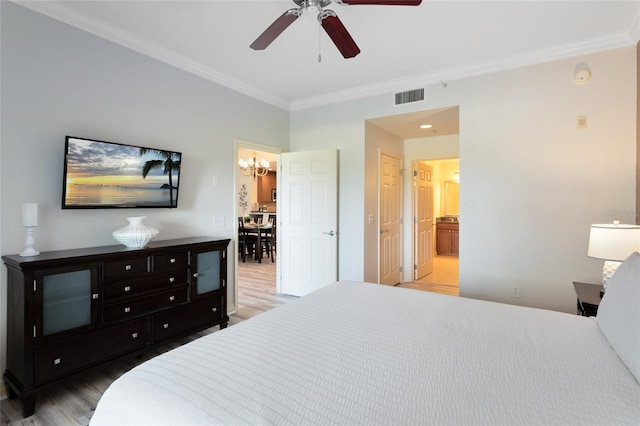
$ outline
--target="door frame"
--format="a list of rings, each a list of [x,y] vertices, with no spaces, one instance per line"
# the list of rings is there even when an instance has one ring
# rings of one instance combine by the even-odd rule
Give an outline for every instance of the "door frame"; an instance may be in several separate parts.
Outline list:
[[[229,252],[233,254],[234,286],[234,297],[235,307],[233,311],[228,313],[235,313],[238,306],[238,257],[237,253],[238,227],[236,223],[236,219],[239,215],[238,196],[237,189],[238,183],[238,179],[241,174],[238,165],[238,153],[239,149],[251,149],[257,152],[266,152],[277,155],[276,162],[276,170],[279,170],[280,164],[279,154],[284,152],[283,148],[253,142],[237,138],[234,138],[234,160],[233,164],[234,170],[233,177],[233,212],[232,223],[234,247]],[[281,266],[279,256],[276,256],[276,292],[280,292],[280,270]],[[280,174],[276,173],[276,187],[280,187]],[[277,229],[278,235],[280,232],[280,228],[278,225]]]
[[[413,266],[416,259],[416,254],[413,245],[410,250],[410,255],[405,255],[405,266],[411,265],[411,268],[407,267],[404,273],[405,280],[413,281]],[[452,160],[457,160],[460,162],[460,157],[459,156],[449,156],[419,157],[404,159],[409,162],[419,161],[434,162],[444,162]],[[409,235],[413,235],[416,226],[413,222],[413,220],[407,220],[405,223],[405,236]],[[405,198],[412,194],[413,189],[411,184],[405,186]],[[415,202],[412,195],[411,198],[411,202],[410,211],[413,212],[415,208]],[[435,210],[435,204],[433,213],[435,226],[435,219],[441,214]],[[434,255],[435,257],[435,230],[434,232]],[[436,197],[436,191],[434,188],[434,197]],[[460,172],[460,163],[458,169]]]

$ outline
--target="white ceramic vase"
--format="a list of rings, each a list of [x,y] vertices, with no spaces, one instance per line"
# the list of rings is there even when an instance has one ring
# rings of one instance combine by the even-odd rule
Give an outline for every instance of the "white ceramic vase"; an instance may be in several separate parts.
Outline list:
[[[129,248],[144,248],[149,242],[152,239],[158,235],[159,231],[158,229],[143,223],[144,216],[138,217],[128,217],[129,225],[112,232],[112,234],[115,239]]]

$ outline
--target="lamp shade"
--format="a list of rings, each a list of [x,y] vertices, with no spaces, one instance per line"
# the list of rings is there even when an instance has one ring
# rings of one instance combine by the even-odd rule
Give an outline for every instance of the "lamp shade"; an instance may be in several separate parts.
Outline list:
[[[625,224],[591,224],[588,251],[588,256],[594,258],[617,261],[621,261],[625,259],[632,253],[636,251],[640,251],[640,226]]]

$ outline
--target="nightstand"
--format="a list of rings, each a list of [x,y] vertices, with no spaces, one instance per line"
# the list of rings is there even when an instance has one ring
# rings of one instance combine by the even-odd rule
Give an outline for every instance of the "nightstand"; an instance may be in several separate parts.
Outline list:
[[[584,316],[596,316],[601,299],[601,294],[603,294],[604,288],[602,284],[597,284],[577,282],[573,282],[574,288],[577,298],[577,314]]]

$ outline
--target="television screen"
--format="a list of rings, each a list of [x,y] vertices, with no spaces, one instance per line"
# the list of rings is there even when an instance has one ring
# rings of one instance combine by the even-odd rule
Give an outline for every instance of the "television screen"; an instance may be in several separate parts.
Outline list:
[[[148,207],[173,208],[177,207],[179,180],[181,161],[181,153],[172,151],[67,136],[65,146],[64,175],[62,205],[62,209],[101,208],[125,208]]]

